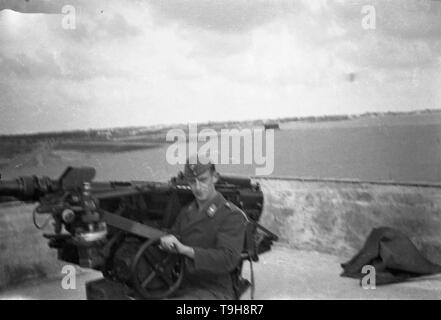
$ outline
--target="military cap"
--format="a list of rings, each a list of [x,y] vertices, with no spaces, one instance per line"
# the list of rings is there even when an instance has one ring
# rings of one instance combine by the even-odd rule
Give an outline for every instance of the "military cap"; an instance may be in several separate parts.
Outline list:
[[[193,155],[188,158],[184,168],[184,177],[187,178],[195,178],[204,173],[208,170],[210,169],[214,171],[215,170],[215,166],[210,160],[208,157],[201,155]]]

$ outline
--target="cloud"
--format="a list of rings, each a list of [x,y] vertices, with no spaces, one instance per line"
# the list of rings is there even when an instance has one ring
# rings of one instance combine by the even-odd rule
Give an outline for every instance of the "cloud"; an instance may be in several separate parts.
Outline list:
[[[129,23],[125,17],[119,12],[124,12],[124,7],[129,6],[130,2],[121,1],[120,3],[101,1],[61,0],[63,1],[41,0],[18,1],[14,0],[0,0],[0,12],[3,10],[12,10],[19,13],[36,14],[49,14],[58,16],[58,18],[47,19],[41,23],[47,24],[51,31],[58,36],[77,41],[92,42],[114,40],[118,41],[126,39],[133,36],[137,36],[141,34],[141,30],[137,27]],[[62,20],[69,14],[75,14],[75,30],[68,30],[62,28]],[[64,11],[65,6],[70,10]]]
[[[108,11],[101,13],[84,11],[80,11],[77,15],[76,22],[76,28],[73,30],[68,30],[61,28],[57,28],[53,29],[59,34],[57,35],[66,39],[64,40],[72,40],[78,42],[82,42],[89,45],[97,42],[114,41],[125,41],[142,34],[142,30],[138,27],[128,22],[121,13],[116,10],[116,12]]]
[[[62,0],[58,1],[46,0],[0,0],[0,10],[8,9],[23,13],[39,13],[56,14],[61,13],[61,9],[64,5],[68,4],[79,3],[75,0]]]
[[[436,35],[441,24],[437,9],[440,3],[430,4],[430,10],[410,10],[398,1],[308,1],[227,0],[103,1],[5,1],[0,3],[0,29],[0,110],[0,132],[13,132],[67,129],[197,121],[259,118],[359,112],[411,108],[440,106],[441,39]],[[76,30],[63,30],[61,8],[64,3],[76,7]],[[364,30],[361,25],[363,5],[374,5],[377,15],[375,30]],[[57,121],[58,117],[70,122]]]
[[[333,6],[329,6],[326,11],[322,11],[321,28],[335,26],[339,31],[336,36],[328,34],[324,43],[329,45],[335,51],[335,55],[355,68],[364,70],[368,69],[388,70],[438,67],[438,58],[441,54],[441,2],[437,1],[425,0],[416,1],[412,0],[395,1],[363,0],[337,1]],[[375,8],[376,22],[376,27],[373,31],[363,29],[361,22],[365,14],[362,10],[365,5]],[[322,40],[319,36],[312,39]]]
[[[12,57],[7,57],[0,55],[0,74],[6,77],[16,77],[29,79],[42,78],[56,78],[61,74],[59,67],[56,63],[54,57],[41,52],[39,57],[35,56],[31,57],[25,54],[19,54]]]
[[[183,24],[189,27],[207,29],[216,32],[226,33],[245,32],[249,31],[264,24],[272,21],[283,14],[285,10],[298,7],[294,2],[285,0],[272,2],[264,0],[257,0],[253,1],[245,0],[215,0],[211,1],[201,0],[165,0],[163,1],[148,1],[149,5],[153,8],[158,18],[165,22],[171,23],[176,22]]]
[[[125,17],[117,10],[101,13],[95,18],[95,10],[86,11],[78,9],[75,30],[63,29],[62,24],[63,15],[55,14],[28,13],[24,14],[7,9],[0,11],[0,72],[5,76],[35,79],[41,78],[62,79],[82,80],[95,77],[114,77],[129,76],[120,65],[109,60],[109,48],[117,44],[121,46],[142,34],[141,29],[128,23]],[[31,8],[26,11],[51,11],[47,5]]]

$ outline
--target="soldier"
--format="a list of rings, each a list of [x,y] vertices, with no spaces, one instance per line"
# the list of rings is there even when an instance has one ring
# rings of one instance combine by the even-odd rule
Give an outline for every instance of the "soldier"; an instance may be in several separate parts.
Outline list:
[[[237,207],[225,199],[214,187],[219,177],[214,165],[207,159],[197,155],[187,160],[184,170],[184,177],[188,182],[196,200],[181,211],[171,229],[171,234],[162,237],[160,243],[161,249],[179,253],[185,256],[186,270],[183,282],[176,294],[176,299],[235,299],[231,274],[238,265],[243,247],[247,219],[245,214]]]

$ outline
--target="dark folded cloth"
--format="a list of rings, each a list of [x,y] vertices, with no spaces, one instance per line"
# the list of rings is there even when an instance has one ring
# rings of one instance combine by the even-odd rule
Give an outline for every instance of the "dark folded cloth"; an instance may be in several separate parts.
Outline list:
[[[340,276],[356,278],[363,278],[366,274],[361,272],[364,265],[370,265],[374,267],[376,272],[376,285],[391,283],[400,282],[412,277],[433,274],[441,272],[441,266],[433,263],[423,256],[407,236],[400,231],[387,227],[380,227],[372,230],[366,241],[364,246],[350,261],[341,264],[343,271]]]

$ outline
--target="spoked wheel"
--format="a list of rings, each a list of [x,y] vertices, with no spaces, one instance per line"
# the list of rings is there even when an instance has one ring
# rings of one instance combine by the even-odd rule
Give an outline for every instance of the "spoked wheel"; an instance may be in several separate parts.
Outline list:
[[[146,299],[161,299],[169,296],[178,289],[182,281],[184,274],[184,258],[180,255],[167,252],[159,249],[159,239],[152,239],[146,241],[139,249],[136,254],[132,264],[132,281],[135,288],[140,295]]]

